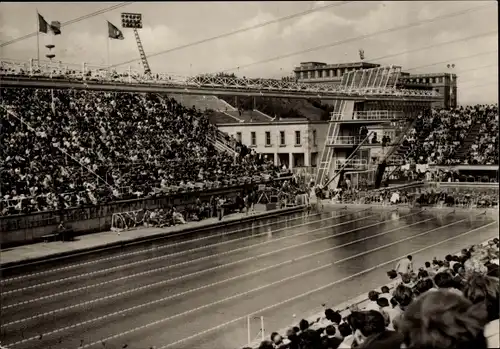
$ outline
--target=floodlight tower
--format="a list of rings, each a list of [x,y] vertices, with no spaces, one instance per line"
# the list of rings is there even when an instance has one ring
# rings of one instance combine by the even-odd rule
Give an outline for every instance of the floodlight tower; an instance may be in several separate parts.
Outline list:
[[[122,28],[132,28],[134,32],[138,48],[144,69],[145,74],[150,74],[151,72],[142,44],[140,39],[139,34],[137,29],[142,29],[142,14],[136,13],[121,13],[122,23]]]

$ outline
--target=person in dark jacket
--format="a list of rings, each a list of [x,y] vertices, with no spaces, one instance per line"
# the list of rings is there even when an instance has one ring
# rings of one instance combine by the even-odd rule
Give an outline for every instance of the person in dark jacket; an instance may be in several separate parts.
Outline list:
[[[400,349],[404,337],[398,332],[387,330],[385,326],[385,320],[382,314],[379,311],[371,310],[369,311],[361,312],[359,328],[355,332],[354,337],[359,349]]]
[[[332,325],[328,325],[325,330],[326,336],[323,338],[322,343],[322,349],[337,349],[340,345],[342,343],[342,339],[339,338],[335,336],[336,332],[336,328]]]

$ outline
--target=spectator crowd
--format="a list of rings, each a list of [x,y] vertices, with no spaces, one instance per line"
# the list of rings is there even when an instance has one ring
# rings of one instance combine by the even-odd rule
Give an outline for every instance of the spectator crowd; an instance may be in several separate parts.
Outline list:
[[[1,215],[7,215],[52,210],[93,205],[125,199],[149,197],[184,188],[192,190],[233,183],[242,179],[265,175],[274,176],[278,170],[264,158],[240,144],[235,154],[217,152],[212,143],[207,140],[207,134],[216,132],[215,126],[211,125],[206,116],[193,108],[186,108],[173,99],[155,94],[125,93],[78,90],[55,90],[24,88],[3,88],[1,92],[3,101],[0,141],[3,145],[1,161]]]
[[[340,312],[326,308],[324,315],[311,322],[302,319],[298,325],[291,328],[284,334],[273,332],[268,340],[262,342],[258,349],[327,349],[348,348],[371,349],[467,349],[499,348],[499,238],[494,238],[484,245],[475,245],[461,251],[460,255],[446,255],[444,259],[428,261],[415,271],[412,256],[403,259],[387,275],[397,282],[392,290],[387,286],[369,292],[367,302],[352,306],[342,316]]]
[[[472,208],[472,207],[483,208],[493,208],[498,207],[498,188],[472,188],[464,187],[460,188],[454,187],[428,188],[416,188],[416,190],[391,190],[387,189],[373,190],[363,190],[353,189],[349,190],[341,187],[341,188],[331,191],[330,196],[333,203],[370,204],[380,204],[384,205],[399,204],[406,204],[412,206],[423,206],[436,205],[438,206]]]
[[[404,138],[402,144],[409,148],[406,159],[417,164],[446,165],[466,164],[475,165],[489,165],[498,164],[499,155],[498,150],[498,105],[476,105],[451,109],[434,109],[418,116],[413,129]],[[456,154],[464,144],[467,148],[464,156]],[[469,144],[466,140],[470,140],[472,144]]]

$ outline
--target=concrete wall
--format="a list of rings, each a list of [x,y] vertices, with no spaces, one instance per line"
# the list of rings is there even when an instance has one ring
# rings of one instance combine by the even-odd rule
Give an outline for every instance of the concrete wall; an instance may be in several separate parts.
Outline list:
[[[65,221],[65,226],[74,230],[77,235],[106,231],[110,230],[113,213],[145,209],[153,209],[174,206],[180,210],[190,204],[194,203],[198,196],[203,201],[208,201],[211,195],[224,195],[229,198],[234,197],[245,188],[244,184],[238,186],[207,190],[203,192],[189,193],[181,193],[167,196],[144,199],[137,199],[101,205],[70,209],[68,210],[43,212],[32,214],[1,217],[0,222],[1,246],[3,247],[35,242],[39,240],[42,236],[53,232],[61,221]]]

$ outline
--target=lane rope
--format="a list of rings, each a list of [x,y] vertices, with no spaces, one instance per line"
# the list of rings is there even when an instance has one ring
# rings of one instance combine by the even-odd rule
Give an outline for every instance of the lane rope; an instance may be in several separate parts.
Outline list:
[[[105,274],[114,271],[152,262],[190,253],[201,250],[213,248],[213,247],[228,244],[269,234],[269,232],[262,233],[251,235],[203,246],[154,257],[149,258],[112,267],[105,269],[101,269],[86,273],[70,276],[63,278],[49,281],[16,289],[2,292],[1,295],[3,297],[10,294],[22,292],[27,290],[34,289],[68,281],[79,279],[100,274]],[[361,212],[360,210],[355,212],[344,215],[326,218],[312,222],[308,222],[293,226],[294,227],[285,227],[270,232],[273,233],[288,229],[292,229],[316,223],[344,217]],[[177,244],[172,244],[167,247],[173,247],[178,246]],[[280,239],[292,237],[295,235],[291,235]],[[259,244],[250,246],[256,246]]]
[[[128,330],[108,337],[98,341],[81,346],[82,349],[91,347],[101,343],[102,341],[107,342],[116,338],[151,327],[170,320],[202,310],[234,299],[242,297],[254,292],[260,291],[266,288],[313,273],[357,257],[368,254],[393,245],[428,234],[432,232],[458,223],[466,221],[466,218],[458,221],[417,234],[391,243],[386,244],[371,250],[363,252],[359,254],[317,267],[273,282],[268,284],[257,287],[253,289],[238,293],[229,297],[200,306],[168,317],[163,318],[147,324],[133,328]],[[64,331],[70,328],[74,328],[79,324],[75,324],[66,328],[49,332],[49,333],[42,335],[44,336],[58,333],[54,331]],[[106,318],[107,314],[93,320],[96,321]],[[38,338],[38,336],[31,338],[31,340]],[[81,323],[88,323],[89,320]]]
[[[105,262],[116,259],[135,255],[145,253],[149,253],[155,250],[181,245],[187,243],[199,241],[210,238],[230,235],[238,233],[246,230],[257,229],[271,225],[284,223],[304,218],[304,214],[302,212],[301,216],[290,219],[284,219],[280,221],[268,223],[254,227],[243,228],[223,233],[219,233],[185,241],[185,242],[163,245],[157,247],[149,248],[108,257],[96,259],[90,261],[74,264],[68,266],[46,270],[41,272],[32,273],[0,280],[0,284],[6,284],[25,279],[45,275],[89,265]],[[321,212],[310,216],[311,217],[321,215]],[[164,238],[175,237],[177,236],[166,236]]]
[[[223,268],[240,263],[267,256],[274,253],[266,253],[262,254],[203,270],[150,284],[96,299],[72,305],[37,315],[3,324],[1,327],[5,327],[39,318],[45,317],[68,310],[88,305],[102,301],[159,286],[175,281]],[[276,268],[291,262],[301,260],[349,245],[346,244],[326,249],[273,265],[254,271],[223,280],[215,283],[190,290],[180,294],[168,297],[168,299],[199,290],[225,282],[231,281],[239,278]],[[424,220],[390,230],[355,241],[356,242],[362,241],[403,229],[435,219],[436,218],[430,218]],[[326,238],[333,238],[345,235],[357,231],[389,222],[394,220],[388,220],[336,234]],[[290,248],[296,247],[296,244]],[[407,217],[406,215],[399,218]]]
[[[259,246],[269,244],[273,242],[282,240],[287,238],[300,236],[326,229],[370,218],[377,215],[371,215],[365,217],[337,224],[287,236],[280,238],[262,242],[260,243],[235,249],[198,258],[182,262],[137,273],[128,275],[122,277],[101,282],[96,284],[88,285],[73,289],[28,300],[8,305],[2,306],[0,309],[3,310],[31,303],[72,293],[79,291],[86,290],[104,285],[137,277],[155,273],[166,270],[212,258],[230,254],[232,253],[250,249]],[[20,292],[24,290],[16,290],[16,292]],[[275,253],[280,252],[277,249]]]

